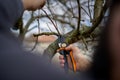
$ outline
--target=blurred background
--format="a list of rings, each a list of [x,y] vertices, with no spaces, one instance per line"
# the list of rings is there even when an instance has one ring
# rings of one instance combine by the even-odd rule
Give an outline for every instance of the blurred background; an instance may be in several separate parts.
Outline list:
[[[95,47],[97,44],[100,33],[100,32],[104,26],[105,23],[107,19],[107,14],[109,10],[108,11],[107,4],[107,0],[47,0],[47,3],[42,10],[32,11],[25,11],[23,15],[18,21],[13,29],[10,30],[16,35],[16,36],[20,38],[20,39],[23,43],[23,48],[28,51],[30,51],[39,55],[43,55],[45,54],[49,56],[53,63],[58,63],[58,58],[59,54],[55,54],[57,49],[58,49],[58,37],[59,35],[57,30],[55,29],[57,28],[59,30],[60,34],[64,36],[67,44],[73,44],[79,47],[81,51],[82,54],[86,55],[87,58],[91,60],[92,56],[92,54],[94,51]]]

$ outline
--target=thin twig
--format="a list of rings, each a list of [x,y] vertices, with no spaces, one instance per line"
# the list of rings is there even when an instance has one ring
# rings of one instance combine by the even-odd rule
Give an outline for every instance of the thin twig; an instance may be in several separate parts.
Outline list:
[[[81,6],[81,9],[90,17],[89,13]]]
[[[78,8],[78,17],[79,15],[78,20],[77,30],[79,31],[80,30],[80,26],[81,16],[81,9],[80,0],[77,0]]]
[[[50,17],[50,15],[49,17],[46,11],[42,9],[42,10],[46,15],[52,23],[60,36],[61,34],[54,22]]]
[[[48,23],[46,23],[50,31],[53,32],[49,26]]]
[[[40,36],[37,36],[34,47],[30,50],[33,51],[36,47],[38,43],[38,37]],[[38,26],[38,33],[40,33],[40,24],[39,17],[37,18]],[[39,10],[38,12],[38,16],[40,14]]]
[[[90,16],[89,16],[91,21],[92,21],[92,17],[90,7],[90,0],[88,0],[88,11]]]
[[[86,41],[84,37],[82,37],[82,40],[85,46],[86,50],[88,50],[88,46]]]
[[[50,8],[50,4],[48,0],[47,4],[48,2],[48,9],[50,12],[52,17],[54,18],[53,14],[54,14],[53,10],[51,10],[55,8]],[[55,23],[57,27],[57,21],[55,19]]]
[[[73,17],[74,16],[74,12],[72,4],[72,0],[70,0],[70,4],[72,12]]]

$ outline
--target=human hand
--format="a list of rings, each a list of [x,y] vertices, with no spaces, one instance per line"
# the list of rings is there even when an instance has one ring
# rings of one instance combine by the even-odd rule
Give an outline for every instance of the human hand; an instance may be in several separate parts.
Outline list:
[[[32,10],[33,11],[37,9],[40,9],[45,5],[46,1],[47,0],[22,0],[23,4],[25,10]]]
[[[90,65],[90,61],[86,59],[88,58],[84,57],[86,56],[80,53],[80,49],[78,47],[71,45],[67,47],[66,50],[68,51],[72,51],[73,53],[74,58],[76,62],[76,67],[78,72],[80,70],[81,71],[86,70]],[[61,55],[59,57],[61,67],[64,67],[65,62],[64,57],[65,56]],[[73,70],[72,64],[71,61],[70,56],[67,56],[69,68]]]

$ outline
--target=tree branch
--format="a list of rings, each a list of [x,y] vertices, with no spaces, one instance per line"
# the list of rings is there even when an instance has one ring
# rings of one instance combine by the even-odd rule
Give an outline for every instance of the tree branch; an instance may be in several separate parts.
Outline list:
[[[53,32],[45,32],[45,33],[33,34],[34,37],[36,37],[44,35],[51,36],[49,35],[54,35],[59,36],[57,33]]]
[[[98,33],[93,33],[93,30],[94,32],[97,27],[98,27],[102,20],[106,11],[107,11],[107,10],[109,6],[107,1],[104,6],[105,7],[100,8],[102,9],[99,16],[97,17],[95,22],[94,22],[92,27],[88,28],[84,31],[82,31],[78,32],[78,30],[74,30],[68,33],[69,34],[62,35],[66,38],[65,41],[67,44],[71,44],[78,41],[83,39],[84,38],[88,38],[92,35],[96,36],[96,35],[100,34],[99,31],[95,31]],[[56,52],[56,51],[59,47],[58,46],[58,40],[55,41],[55,42],[50,45],[49,46],[46,50],[45,49],[44,55],[47,55],[49,59],[53,59],[52,58]]]
[[[99,25],[101,22],[107,10],[110,5],[109,3],[108,5],[109,1],[108,2],[107,0],[104,6],[105,7],[100,8],[102,9],[99,15],[98,15],[97,13],[93,15],[97,15],[99,16],[94,17],[94,18],[95,22],[94,20],[93,25],[90,29],[83,33],[85,35],[92,33]],[[99,0],[95,0],[97,1]],[[105,0],[103,0],[103,1],[104,1]],[[97,4],[96,3],[96,5],[97,5]]]
[[[77,30],[79,31],[80,30],[80,26],[81,16],[81,7],[80,0],[77,0],[78,8],[78,17],[79,15],[78,19]]]

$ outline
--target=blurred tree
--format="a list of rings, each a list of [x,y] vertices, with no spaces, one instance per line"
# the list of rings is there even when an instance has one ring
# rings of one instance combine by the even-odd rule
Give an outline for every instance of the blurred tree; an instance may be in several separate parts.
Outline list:
[[[20,30],[19,38],[20,36],[21,40],[24,40],[25,35],[29,30],[29,28],[33,21],[34,21],[39,18],[42,19],[47,17],[51,22],[57,29],[59,28],[57,24],[59,23],[61,26],[62,24],[61,28],[71,27],[72,31],[63,34],[60,30],[60,32],[65,38],[66,43],[71,44],[80,41],[81,39],[86,46],[87,46],[86,43],[87,43],[87,39],[91,39],[91,41],[95,38],[99,36],[100,33],[99,33],[102,27],[101,26],[103,25],[100,25],[101,23],[104,19],[106,13],[108,9],[110,4],[110,0],[48,0],[46,5],[47,7],[47,11],[46,9],[42,10],[43,12],[44,13],[36,16],[35,17],[35,12],[32,12],[31,14],[31,18],[30,18],[25,26],[21,25],[17,25]],[[51,58],[53,57],[58,47],[58,40],[55,41],[55,42],[50,45],[49,46],[46,50],[45,49],[44,55],[48,55],[50,59]],[[34,34],[34,37],[37,37],[43,35],[54,35],[58,36],[59,34],[55,32],[46,32],[44,33]],[[21,21],[17,22],[21,24]]]

